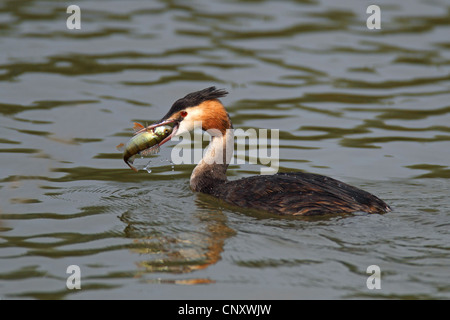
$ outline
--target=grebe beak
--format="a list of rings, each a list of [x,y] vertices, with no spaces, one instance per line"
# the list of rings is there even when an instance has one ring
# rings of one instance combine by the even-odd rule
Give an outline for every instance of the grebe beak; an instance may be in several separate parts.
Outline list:
[[[173,129],[172,133],[158,144],[158,146],[161,146],[168,141],[172,139],[172,138],[176,133],[179,127],[179,121],[175,119],[168,119],[170,120],[165,120],[155,124],[153,124],[142,129],[136,132],[135,131],[135,135],[164,125],[169,125],[173,124]]]

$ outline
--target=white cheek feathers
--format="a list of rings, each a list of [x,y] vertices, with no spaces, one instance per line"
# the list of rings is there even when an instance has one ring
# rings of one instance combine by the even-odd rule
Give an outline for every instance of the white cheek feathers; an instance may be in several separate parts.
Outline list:
[[[179,127],[176,133],[176,137],[177,136],[184,133],[193,131],[193,130],[198,128],[202,129],[202,124],[201,117],[202,111],[196,108],[188,108],[184,111],[186,115],[184,117],[182,121],[180,122]]]
[[[194,130],[194,122],[192,121],[186,121],[186,118],[185,120],[181,121],[179,125],[179,127],[175,135],[176,136],[182,135],[183,134],[188,133]]]

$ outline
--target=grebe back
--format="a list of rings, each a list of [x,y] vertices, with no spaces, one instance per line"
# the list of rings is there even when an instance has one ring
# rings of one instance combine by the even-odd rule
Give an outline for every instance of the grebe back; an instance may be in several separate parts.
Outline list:
[[[283,215],[310,215],[352,213],[360,211],[370,213],[385,213],[391,211],[390,207],[384,202],[372,194],[337,180],[317,174],[297,172],[281,173],[273,175],[253,176],[232,181],[228,181],[226,172],[231,159],[234,142],[233,128],[231,120],[223,105],[218,99],[227,95],[227,91],[210,87],[203,90],[191,93],[176,101],[168,112],[159,122],[148,127],[152,128],[167,124],[174,124],[174,130],[160,145],[171,139],[175,135],[194,130],[194,122],[201,122],[202,129],[212,135],[211,141],[203,157],[193,171],[190,180],[191,189],[198,192],[209,194],[237,206],[257,209]]]

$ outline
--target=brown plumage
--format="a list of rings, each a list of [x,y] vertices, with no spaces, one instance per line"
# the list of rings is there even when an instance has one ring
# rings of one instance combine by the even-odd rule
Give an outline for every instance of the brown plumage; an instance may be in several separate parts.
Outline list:
[[[238,206],[257,209],[283,215],[309,215],[338,214],[355,212],[382,213],[390,211],[389,206],[377,197],[367,192],[334,179],[324,176],[315,174],[298,172],[282,173],[269,176],[255,176],[219,184],[214,187],[211,194],[227,202]]]
[[[202,129],[221,133],[216,135],[212,134],[210,145],[203,158],[193,171],[190,181],[191,190],[212,195],[234,205],[266,211],[282,215],[313,215],[350,213],[360,211],[370,213],[385,213],[391,211],[390,207],[384,202],[372,194],[337,180],[316,174],[297,172],[281,173],[270,176],[255,176],[232,181],[227,181],[226,172],[232,155],[226,151],[234,147],[232,124],[226,110],[218,99],[226,95],[226,91],[211,87],[200,91],[194,92],[181,99],[177,100],[166,115],[160,122],[149,127],[154,127],[169,123],[174,123],[173,135],[178,132],[193,130],[195,121],[201,121]]]

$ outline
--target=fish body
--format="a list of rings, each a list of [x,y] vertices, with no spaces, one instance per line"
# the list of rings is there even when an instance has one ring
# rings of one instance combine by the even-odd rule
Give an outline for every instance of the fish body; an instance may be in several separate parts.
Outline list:
[[[123,159],[128,166],[133,170],[137,172],[138,170],[132,165],[136,155],[147,155],[159,152],[159,143],[171,134],[173,130],[173,126],[169,125],[164,125],[156,127],[147,130],[141,131],[145,128],[142,124],[135,123],[134,129],[141,132],[137,134],[133,137],[125,144],[120,144],[116,147],[120,150],[124,149],[123,150]]]

